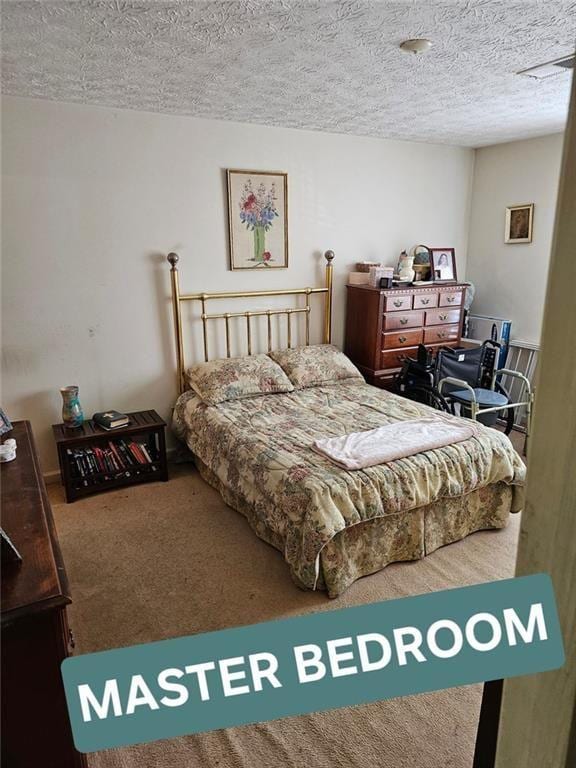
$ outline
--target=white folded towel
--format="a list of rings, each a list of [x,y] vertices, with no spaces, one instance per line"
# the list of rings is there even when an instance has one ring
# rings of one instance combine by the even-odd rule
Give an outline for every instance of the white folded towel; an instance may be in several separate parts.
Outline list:
[[[468,439],[475,433],[472,428],[466,424],[458,424],[438,418],[423,418],[421,419],[397,422],[367,431],[352,433],[338,437],[319,439],[313,443],[313,448],[344,469],[355,470],[389,462],[423,452],[439,448]]]

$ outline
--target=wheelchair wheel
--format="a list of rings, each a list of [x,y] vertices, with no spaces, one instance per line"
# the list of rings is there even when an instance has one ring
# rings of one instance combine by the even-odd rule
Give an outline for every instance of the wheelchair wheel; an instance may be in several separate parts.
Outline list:
[[[504,431],[506,435],[509,435],[513,428],[514,424],[514,418],[515,416],[514,409],[510,408],[505,411],[505,429]],[[500,393],[509,399],[510,397],[509,393],[500,382],[496,382],[495,391]]]
[[[406,393],[404,395],[415,401],[431,407],[438,410],[450,413],[452,410],[449,404],[443,396],[438,391],[427,388],[413,387]]]
[[[509,436],[514,426],[514,409],[510,408],[506,410],[505,423],[505,428],[504,433]]]

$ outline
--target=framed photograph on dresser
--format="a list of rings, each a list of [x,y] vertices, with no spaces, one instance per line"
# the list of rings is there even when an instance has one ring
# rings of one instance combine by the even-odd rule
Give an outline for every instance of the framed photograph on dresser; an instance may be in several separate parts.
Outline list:
[[[455,282],[457,279],[455,252],[455,248],[430,248],[431,279],[435,282]]]

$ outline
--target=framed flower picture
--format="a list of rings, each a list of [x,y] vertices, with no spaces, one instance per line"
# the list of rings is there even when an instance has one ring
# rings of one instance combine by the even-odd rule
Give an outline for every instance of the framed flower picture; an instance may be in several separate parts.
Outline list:
[[[288,263],[287,174],[281,172],[235,170],[227,169],[230,265],[232,270],[286,268]]]

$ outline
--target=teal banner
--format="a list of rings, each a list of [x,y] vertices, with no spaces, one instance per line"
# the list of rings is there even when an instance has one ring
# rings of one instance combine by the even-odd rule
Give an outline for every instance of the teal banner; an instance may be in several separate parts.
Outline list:
[[[76,748],[83,753],[302,714],[558,668],[564,664],[564,653],[551,580],[545,573],[343,609],[74,657],[64,660],[62,672]]]

